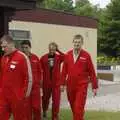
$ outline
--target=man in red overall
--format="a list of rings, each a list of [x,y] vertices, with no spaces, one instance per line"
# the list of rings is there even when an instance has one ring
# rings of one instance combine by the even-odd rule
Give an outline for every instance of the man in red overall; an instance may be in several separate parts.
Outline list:
[[[73,116],[73,120],[84,120],[84,108],[86,101],[88,85],[89,81],[91,81],[92,85],[92,87],[94,95],[96,95],[97,91],[98,85],[95,72],[90,55],[89,53],[82,49],[83,41],[83,37],[80,35],[76,35],[73,40],[73,42],[74,48],[68,52],[65,56],[65,58],[62,72],[62,76],[63,86],[66,82],[67,86],[67,92],[68,100],[70,104],[72,110]]]
[[[64,54],[59,51],[56,43],[53,42],[49,44],[49,53],[48,53],[41,57],[41,65],[43,77],[43,94],[42,103],[43,111],[43,115],[44,119],[46,117],[46,113],[48,109],[50,97],[52,96],[52,120],[58,120],[58,116],[60,103],[60,87],[61,83],[60,76],[61,71],[60,73],[61,64],[64,58]]]
[[[9,120],[12,112],[14,119],[15,120],[31,120],[32,118],[32,114],[31,116],[30,111],[28,108],[24,103],[29,102],[29,97],[31,93],[32,85],[32,74],[30,62],[27,56],[23,53],[16,49],[15,46],[13,39],[10,36],[6,35],[1,38],[1,45],[3,52],[4,50],[4,55],[1,60],[1,64],[0,83],[0,120]]]
[[[31,96],[31,105],[30,105],[32,110],[33,116],[33,120],[41,120],[41,103],[40,88],[40,83],[41,77],[40,73],[41,75],[40,64],[39,58],[35,54],[31,53],[31,45],[30,41],[25,40],[25,42],[24,40],[21,44],[22,50],[28,57],[30,61],[32,69],[33,79],[33,86]]]

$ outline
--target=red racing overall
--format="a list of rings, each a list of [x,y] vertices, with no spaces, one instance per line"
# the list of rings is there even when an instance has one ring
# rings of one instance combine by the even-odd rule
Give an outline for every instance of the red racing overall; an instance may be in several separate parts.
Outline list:
[[[64,85],[65,83],[66,77],[67,75],[67,94],[68,98],[73,114],[73,120],[83,120],[84,118],[84,108],[86,101],[87,91],[89,80],[91,80],[93,89],[96,89],[98,86],[97,82],[96,77],[95,71],[92,63],[90,55],[85,51],[82,49],[75,63],[74,61],[73,54],[73,50],[71,50],[66,54],[65,58],[62,73],[62,80]]]
[[[14,120],[31,120],[32,117],[31,116],[30,111],[26,105],[25,106],[25,102],[29,102],[29,96],[31,92],[32,86],[32,74],[30,62],[27,56],[23,53],[17,50],[15,50],[15,51],[8,55],[3,56],[1,62],[1,68],[0,85],[0,120],[9,120],[11,113],[13,113]]]

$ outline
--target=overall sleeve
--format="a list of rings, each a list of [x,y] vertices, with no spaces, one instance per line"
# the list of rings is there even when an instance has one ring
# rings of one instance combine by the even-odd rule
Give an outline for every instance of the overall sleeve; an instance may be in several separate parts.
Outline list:
[[[98,80],[97,80],[95,71],[94,66],[92,62],[90,55],[88,58],[88,71],[91,83],[92,83],[92,89],[94,89],[98,88]]]
[[[68,68],[67,59],[67,55],[65,55],[63,64],[62,73],[61,78],[62,76],[61,80],[61,84],[64,85],[66,84],[66,80],[68,73]]]
[[[41,62],[39,62],[40,64],[40,80],[41,78],[40,83],[42,88],[43,84],[43,59],[41,57],[39,61]]]
[[[38,73],[39,81],[41,81],[41,64],[39,60],[38,62]]]
[[[23,90],[24,88],[25,97],[31,96],[30,95],[32,88],[33,82],[32,71],[30,62],[28,57],[24,55],[24,58],[21,63],[22,71],[23,79],[24,83],[23,88],[24,86]]]

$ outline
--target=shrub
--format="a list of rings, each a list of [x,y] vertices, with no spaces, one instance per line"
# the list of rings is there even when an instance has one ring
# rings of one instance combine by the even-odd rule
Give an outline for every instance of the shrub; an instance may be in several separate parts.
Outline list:
[[[97,65],[120,65],[120,57],[113,57],[109,56],[111,57],[105,56],[98,56],[97,59]]]

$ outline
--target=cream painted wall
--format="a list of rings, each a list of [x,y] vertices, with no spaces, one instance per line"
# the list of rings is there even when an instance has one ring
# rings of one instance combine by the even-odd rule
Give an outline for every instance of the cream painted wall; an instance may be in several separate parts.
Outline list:
[[[27,22],[15,21],[11,21],[9,25],[9,28],[15,30],[29,30],[31,33],[32,51],[38,55],[40,56],[47,52],[48,50],[48,44],[53,41],[55,41],[59,46],[60,50],[65,51],[63,52],[67,51],[72,48],[72,41],[73,37],[75,34],[79,34],[83,35],[84,39],[84,48],[92,55],[92,59],[96,67],[97,46],[97,29],[88,28],[80,27],[75,27],[62,25],[48,24],[39,23]]]

